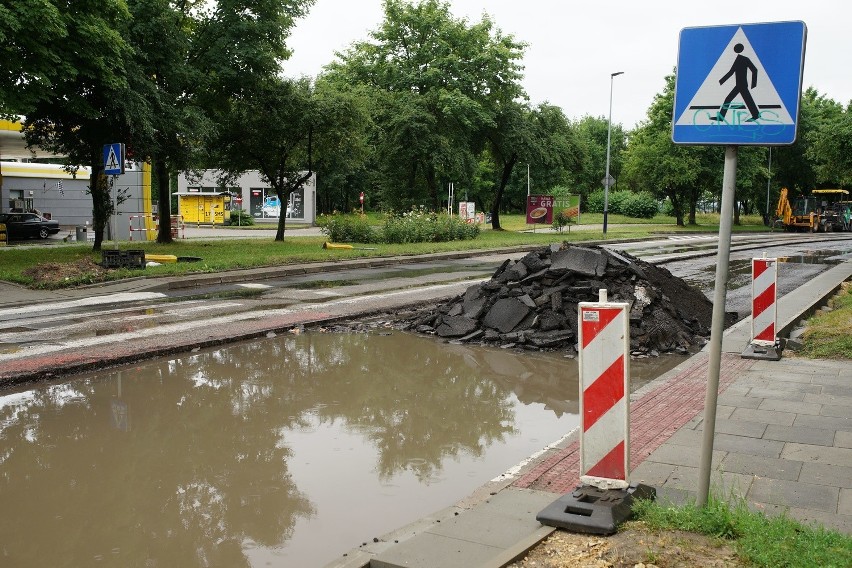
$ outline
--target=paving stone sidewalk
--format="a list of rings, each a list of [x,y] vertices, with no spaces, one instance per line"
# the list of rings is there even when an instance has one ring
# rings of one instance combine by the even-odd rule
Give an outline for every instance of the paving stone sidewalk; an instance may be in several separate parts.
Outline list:
[[[814,522],[852,535],[852,365],[847,361],[810,360],[787,357],[777,362],[757,361],[741,371],[730,386],[719,395],[711,488],[723,496],[732,494],[743,497],[755,509],[774,515],[785,511],[792,517],[804,522]],[[702,415],[698,415],[649,456],[634,472],[633,477],[662,489],[663,495],[676,499],[695,495],[698,476],[697,467],[703,429]]]
[[[813,521],[852,535],[852,366],[849,362],[786,358],[776,362],[750,360],[724,353],[722,361],[710,489],[723,497],[732,495],[744,498],[754,508],[772,515],[785,511],[792,517],[805,522]],[[659,497],[678,504],[696,496],[698,468],[703,432],[704,379],[707,372],[706,360],[670,378],[647,393],[635,393],[631,411],[631,480],[657,487]],[[547,459],[515,482],[514,487],[566,493],[579,484],[579,442],[575,442]]]

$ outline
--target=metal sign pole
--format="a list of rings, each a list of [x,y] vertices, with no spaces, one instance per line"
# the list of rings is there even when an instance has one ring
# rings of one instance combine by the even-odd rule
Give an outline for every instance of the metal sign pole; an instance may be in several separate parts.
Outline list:
[[[112,214],[112,238],[115,249],[118,250],[118,244],[116,220],[117,212],[117,190],[115,184],[117,177],[118,176],[114,175],[110,177],[110,197],[112,201],[112,205],[113,209]]]
[[[728,275],[735,191],[738,147],[730,144],[725,150],[722,195],[722,206],[720,221],[716,276],[715,281],[707,389],[705,399],[702,446],[699,464],[699,479],[696,505],[700,507],[705,506],[708,498],[716,416],[721,361],[722,341],[725,325],[726,290]]]

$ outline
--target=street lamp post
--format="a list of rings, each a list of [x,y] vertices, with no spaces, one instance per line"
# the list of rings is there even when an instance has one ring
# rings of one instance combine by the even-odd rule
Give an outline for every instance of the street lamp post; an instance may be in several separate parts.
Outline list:
[[[771,172],[772,156],[771,151],[772,147],[770,145],[769,149],[768,162],[768,174],[767,187],[766,210],[766,221],[771,227],[771,223],[769,215],[770,203]]]
[[[611,73],[611,85],[610,90],[609,113],[607,139],[606,168],[606,173],[603,181],[605,190],[604,195],[603,231],[606,236],[608,223],[608,194],[610,185],[612,179],[610,175],[610,160],[611,152],[610,147],[612,119],[612,101],[614,77],[624,73],[623,71]]]

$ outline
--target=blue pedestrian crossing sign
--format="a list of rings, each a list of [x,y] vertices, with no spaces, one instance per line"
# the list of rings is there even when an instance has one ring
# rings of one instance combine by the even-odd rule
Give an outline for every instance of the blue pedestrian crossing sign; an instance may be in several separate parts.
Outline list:
[[[104,175],[120,175],[124,174],[125,166],[125,149],[124,144],[118,143],[104,145],[103,150]]]
[[[796,140],[801,94],[807,26],[801,21],[784,22],[685,28],[681,30],[675,87],[672,139],[674,143],[700,145],[790,145]]]

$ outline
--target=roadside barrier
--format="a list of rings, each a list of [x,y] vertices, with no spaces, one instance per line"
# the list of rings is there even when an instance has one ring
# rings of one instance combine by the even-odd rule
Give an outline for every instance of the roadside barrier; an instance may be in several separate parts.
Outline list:
[[[780,360],[783,346],[777,336],[777,258],[764,258],[758,259],[752,259],[752,298],[751,341],[741,355],[744,358],[774,361]]]
[[[157,228],[154,222],[154,216],[142,214],[140,215],[131,215],[128,217],[129,223],[129,240],[134,241],[134,233],[142,233],[141,237],[136,240],[155,240]],[[134,220],[137,220],[137,227],[134,227]]]
[[[156,240],[156,236],[159,230],[159,217],[155,215],[139,214],[129,216],[129,240],[134,241],[134,233],[142,233],[142,237],[135,240],[146,240],[151,241]],[[185,226],[182,215],[171,215],[171,235],[173,239],[180,238],[185,238]],[[134,219],[136,226],[134,227]]]
[[[170,226],[170,234],[173,239],[180,238],[185,239],[185,224],[183,219],[183,215],[171,215],[170,218],[171,221]],[[159,222],[157,219],[157,228],[159,231]]]
[[[600,303],[579,303],[578,326],[581,431],[580,440],[580,480],[584,483],[603,489],[628,488],[629,455],[629,303],[606,303],[606,293],[602,291]]]
[[[580,478],[582,484],[549,505],[535,516],[540,523],[576,532],[609,535],[616,532],[618,526],[630,517],[633,503],[636,499],[655,499],[656,489],[644,484],[630,484],[629,479],[629,361],[629,303],[607,302],[607,290],[600,289],[598,303],[582,302],[578,304],[578,337],[580,392]]]
[[[752,259],[752,343],[760,345],[774,345],[776,340],[777,316],[777,258],[763,258],[761,259]]]

